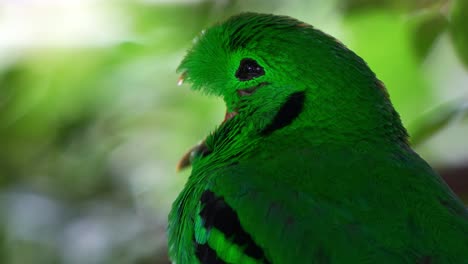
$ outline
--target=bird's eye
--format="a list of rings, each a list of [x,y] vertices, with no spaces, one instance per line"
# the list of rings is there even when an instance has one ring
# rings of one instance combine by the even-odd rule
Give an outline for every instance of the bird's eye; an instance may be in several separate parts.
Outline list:
[[[256,61],[250,58],[245,58],[241,60],[239,67],[237,70],[235,74],[236,78],[240,80],[241,81],[247,81],[264,75],[265,73],[263,67],[259,65]]]

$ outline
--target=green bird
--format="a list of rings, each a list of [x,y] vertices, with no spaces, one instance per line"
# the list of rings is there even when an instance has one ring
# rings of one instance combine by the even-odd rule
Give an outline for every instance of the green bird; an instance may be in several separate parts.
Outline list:
[[[361,58],[334,38],[305,23],[289,17],[268,14],[242,13],[210,28],[201,34],[178,68],[183,80],[190,82],[195,90],[222,97],[227,105],[226,119],[200,144],[190,150],[180,163],[180,168],[192,165],[192,172],[184,188],[173,205],[169,218],[168,234],[170,259],[177,264],[194,263],[252,263],[468,263],[468,212],[462,203],[429,165],[410,148],[407,133],[390,101],[384,86]]]

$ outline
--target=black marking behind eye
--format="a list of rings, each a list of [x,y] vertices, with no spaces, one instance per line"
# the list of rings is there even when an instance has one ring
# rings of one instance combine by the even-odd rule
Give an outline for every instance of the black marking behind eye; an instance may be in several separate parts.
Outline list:
[[[250,58],[245,58],[241,60],[239,67],[236,72],[235,75],[240,81],[247,81],[264,75],[265,73],[263,67],[259,65],[256,61]]]
[[[304,90],[299,92],[296,92],[290,95],[286,101],[281,107],[273,119],[271,123],[264,128],[260,133],[261,135],[266,136],[270,135],[271,133],[288,125],[292,123],[299,115],[303,109],[305,98],[305,94]]]
[[[208,230],[215,228],[222,232],[225,236],[227,238],[244,249],[245,254],[255,259],[262,261],[262,263],[270,263],[266,258],[262,249],[254,242],[252,238],[243,228],[235,211],[226,203],[222,197],[217,197],[212,191],[206,190],[202,195],[200,201],[202,204],[202,209],[199,214],[203,221],[203,226]]]

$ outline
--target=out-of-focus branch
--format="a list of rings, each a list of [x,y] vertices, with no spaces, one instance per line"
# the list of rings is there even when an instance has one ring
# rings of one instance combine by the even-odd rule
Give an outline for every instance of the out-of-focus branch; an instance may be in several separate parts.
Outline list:
[[[460,122],[468,119],[468,100],[465,98],[461,99],[457,99],[437,107],[422,116],[416,121],[410,125],[409,131],[412,131],[410,139],[413,147],[417,147],[433,136],[439,133],[451,124],[456,122]]]

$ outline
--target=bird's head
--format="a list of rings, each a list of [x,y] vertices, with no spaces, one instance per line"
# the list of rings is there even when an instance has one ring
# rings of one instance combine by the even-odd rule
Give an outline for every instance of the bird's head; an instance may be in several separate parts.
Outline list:
[[[255,13],[242,13],[210,28],[202,32],[178,68],[182,81],[190,82],[195,89],[224,98],[227,108],[225,123],[235,118],[242,119],[245,133],[266,137],[304,128],[324,132],[319,137],[326,135],[327,140],[362,140],[363,135],[371,133],[367,137],[381,137],[396,140],[406,141],[406,132],[402,126],[398,115],[393,108],[383,85],[362,59],[335,39],[305,23],[290,17]]]

